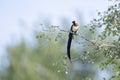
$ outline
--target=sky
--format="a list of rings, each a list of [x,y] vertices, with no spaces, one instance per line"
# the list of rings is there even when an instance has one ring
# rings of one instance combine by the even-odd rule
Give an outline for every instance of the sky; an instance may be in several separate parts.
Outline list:
[[[0,0],[0,68],[1,66],[3,67],[5,66],[4,63],[7,63],[8,66],[9,62],[5,59],[7,59],[5,48],[8,45],[12,45],[18,43],[22,36],[24,35],[26,39],[30,39],[31,37],[29,30],[35,29],[33,27],[33,26],[37,20],[39,20],[44,23],[44,19],[49,19],[53,25],[60,25],[60,20],[65,17],[66,19],[67,17],[70,21],[75,20],[77,20],[78,19],[77,14],[79,11],[82,15],[82,19],[83,18],[85,23],[89,23],[90,20],[97,17],[97,11],[104,11],[108,8],[109,2],[108,4],[108,0]],[[23,25],[26,27],[21,28],[22,26]]]

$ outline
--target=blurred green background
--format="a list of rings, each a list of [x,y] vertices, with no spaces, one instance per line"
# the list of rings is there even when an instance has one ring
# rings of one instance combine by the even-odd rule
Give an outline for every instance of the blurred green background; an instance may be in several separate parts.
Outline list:
[[[100,31],[96,29],[94,33],[91,31],[89,27],[86,27],[89,22],[94,18],[95,18],[99,17],[97,15],[98,11],[105,11],[108,7],[109,5],[113,4],[112,2],[108,2],[108,0],[97,0],[99,1],[93,0],[90,1],[86,0],[84,1],[80,0],[72,1],[66,0],[68,1],[60,0],[56,1],[54,0],[50,0],[41,1],[43,0],[38,0],[32,1],[34,0],[20,1],[13,1],[15,0],[10,1],[4,0],[6,1],[0,1],[0,12],[1,10],[0,17],[1,17],[0,22],[1,33],[0,36],[0,48],[1,52],[0,57],[0,80],[105,80],[109,78],[113,74],[114,74],[111,70],[112,65],[108,68],[104,70],[99,69],[100,63],[104,62],[105,57],[100,54],[94,55],[96,47],[97,46],[90,46],[88,45],[92,45],[85,39],[92,40],[97,37]],[[60,31],[62,30],[69,31],[70,28],[74,19],[77,23],[78,21],[79,27],[78,36],[75,36],[72,43],[71,52],[73,63],[70,63],[66,56],[66,48],[68,37],[68,32]],[[90,55],[87,51],[91,51]],[[99,52],[97,53],[103,53],[101,52],[103,51]],[[118,79],[120,78],[116,79],[114,80],[120,80]],[[83,37],[79,36],[84,36],[84,39]]]

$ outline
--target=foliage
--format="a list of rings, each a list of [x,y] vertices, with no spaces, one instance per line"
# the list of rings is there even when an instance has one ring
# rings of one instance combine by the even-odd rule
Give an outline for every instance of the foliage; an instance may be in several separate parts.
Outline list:
[[[120,19],[120,3],[118,3],[114,5],[109,7],[108,10],[103,13],[99,12],[98,11],[98,15],[101,17],[99,19],[95,19],[92,21],[91,22],[89,25],[91,27],[90,29],[94,32],[96,28],[98,29],[102,29],[102,31],[100,31],[98,36],[97,36],[95,41],[95,45],[97,49],[94,54],[98,55],[100,56],[98,57],[103,56],[103,59],[100,61],[102,61],[99,66],[102,69],[109,69],[109,72],[110,70],[113,74],[114,75],[110,78],[120,79],[120,58],[119,60],[120,56],[120,21],[119,23]]]
[[[48,26],[40,25],[41,29],[37,35],[36,37],[37,39],[37,45],[33,47],[28,46],[24,40],[19,44],[15,46],[11,46],[7,48],[9,55],[11,64],[7,74],[9,74],[7,80],[81,80],[91,80],[102,79],[102,78],[96,78],[100,75],[97,75],[99,69],[104,70],[109,72],[110,78],[108,77],[103,77],[103,79],[104,80],[108,79],[111,80],[119,80],[120,78],[120,21],[120,4],[118,1],[118,3],[111,6],[104,12],[98,12],[99,19],[93,19],[88,25],[84,26],[80,26],[79,31],[74,37],[72,44],[71,52],[72,58],[72,63],[69,63],[69,62],[66,56],[66,49],[67,41],[69,30],[68,28],[60,29],[64,27],[56,26]]]

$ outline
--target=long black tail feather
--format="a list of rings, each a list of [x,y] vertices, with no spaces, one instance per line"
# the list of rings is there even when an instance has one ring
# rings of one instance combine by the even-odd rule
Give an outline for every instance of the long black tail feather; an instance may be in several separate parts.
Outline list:
[[[71,34],[70,32],[69,35],[67,47],[67,55],[69,59],[70,61],[71,59],[70,52],[71,44],[73,36],[72,32]]]

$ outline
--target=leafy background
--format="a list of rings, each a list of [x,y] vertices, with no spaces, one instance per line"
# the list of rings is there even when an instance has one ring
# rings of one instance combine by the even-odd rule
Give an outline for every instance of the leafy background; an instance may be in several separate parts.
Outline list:
[[[116,3],[111,6],[109,6],[108,10],[107,10],[103,12],[98,12],[98,18],[94,19],[88,24],[84,25],[80,25],[79,31],[77,34],[79,35],[74,36],[71,49],[72,61],[72,63],[70,63],[66,56],[66,48],[69,28],[65,26],[70,26],[71,22],[67,22],[67,19],[63,19],[61,23],[64,27],[62,27],[58,25],[51,25],[50,21],[45,21],[47,22],[43,24],[37,23],[35,24],[41,28],[39,29],[40,30],[36,29],[33,30],[34,34],[32,35],[31,36],[34,41],[31,44],[27,42],[24,38],[22,38],[20,43],[15,45],[8,45],[6,49],[8,53],[8,57],[10,62],[10,64],[5,70],[0,73],[0,80],[119,80],[120,78],[120,25],[120,4],[118,0]],[[80,22],[77,23],[81,24]],[[103,76],[104,74],[104,77],[100,77]]]

